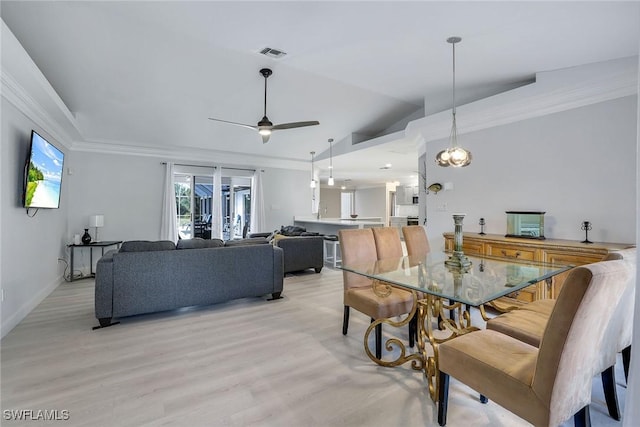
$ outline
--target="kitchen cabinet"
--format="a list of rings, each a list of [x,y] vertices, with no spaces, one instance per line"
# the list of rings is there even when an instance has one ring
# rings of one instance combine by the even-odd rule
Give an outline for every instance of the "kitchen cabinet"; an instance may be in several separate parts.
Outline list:
[[[396,186],[396,204],[401,205],[410,205],[415,204],[413,200],[414,200],[414,196],[417,197],[419,191],[418,186]]]
[[[521,238],[510,238],[494,234],[481,235],[473,233],[463,233],[463,252],[470,255],[479,255],[537,261],[567,265],[577,266],[601,261],[608,253],[626,248],[634,245],[597,242],[592,244],[585,244],[577,241],[553,239],[540,240]],[[549,298],[557,298],[569,271],[553,277],[550,286],[545,282],[540,282],[527,288],[511,296],[522,302],[530,302],[538,299]],[[445,250],[452,251],[454,243],[454,232],[443,233],[445,240]],[[509,299],[501,301],[508,303]]]

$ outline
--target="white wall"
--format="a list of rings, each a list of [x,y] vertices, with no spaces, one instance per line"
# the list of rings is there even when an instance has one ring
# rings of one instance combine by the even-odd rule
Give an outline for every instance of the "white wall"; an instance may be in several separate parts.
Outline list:
[[[30,219],[21,204],[21,194],[23,190],[24,168],[30,144],[30,136],[32,128],[64,152],[64,146],[3,98],[2,97],[1,134],[1,205],[1,214],[0,218],[2,231],[1,252],[0,285],[4,291],[5,298],[1,309],[1,335],[4,336],[14,327],[53,290],[62,282],[64,265],[58,262],[58,258],[64,258],[67,229],[67,214],[69,210],[69,184],[67,176],[63,176],[60,209],[41,209]],[[65,166],[69,164],[67,152]]]
[[[293,225],[293,216],[310,216],[312,213],[311,209],[312,191],[309,186],[309,175],[307,171],[293,170],[270,168],[264,168],[265,172],[263,175],[263,185],[265,209],[265,222],[267,229],[258,231],[272,231],[278,229],[282,226]]]
[[[640,391],[640,354],[637,343],[640,342],[640,291],[638,287],[640,283],[640,270],[636,268],[636,280],[635,307],[633,329],[633,337],[632,342],[636,342],[636,351],[632,351],[630,365],[629,380],[627,383],[628,388],[626,398],[626,402],[637,402]],[[623,419],[623,423],[625,427],[630,427],[640,424],[640,405],[634,404],[626,404]],[[636,147],[636,165],[640,164],[640,122],[637,126]],[[640,248],[640,215],[636,214],[636,246]],[[636,213],[640,212],[640,187],[636,187]],[[636,182],[640,182],[640,170],[636,170]],[[640,97],[638,100],[638,111],[640,111]],[[638,89],[640,94],[640,77],[639,80]]]
[[[464,231],[479,231],[478,221],[481,216],[486,220],[485,232],[503,234],[506,230],[506,216],[504,212],[508,210],[545,210],[545,237],[578,240],[584,239],[584,232],[580,230],[581,222],[588,219],[594,226],[588,237],[593,241],[634,243],[636,233],[636,140],[637,96],[630,96],[584,107],[461,135],[458,143],[473,152],[474,162],[466,168],[444,168],[436,166],[433,160],[437,152],[446,147],[448,141],[444,139],[427,144],[426,151],[428,185],[434,182],[451,182],[454,186],[453,190],[427,194],[427,231],[434,247],[443,248],[442,231],[453,231],[452,212],[466,213]],[[464,124],[463,117],[458,117],[460,126]]]
[[[387,191],[385,186],[377,187],[358,189],[355,192],[355,212],[360,217],[380,217],[384,219],[388,216],[387,211]]]
[[[322,217],[327,218],[341,218],[341,196],[342,190],[338,187],[334,187],[332,188],[320,188],[320,209]]]
[[[72,175],[67,176],[69,184],[71,203],[69,214],[69,239],[75,234],[82,234],[84,228],[88,227],[89,216],[93,214],[104,214],[104,226],[99,231],[100,240],[155,240],[159,238],[164,176],[164,167],[160,158],[79,152],[72,151],[70,156],[73,162],[70,168]],[[89,229],[90,233],[95,240],[94,229]]]
[[[98,213],[105,215],[105,226],[99,230],[101,240],[155,240],[159,237],[164,175],[164,166],[160,163],[168,159],[127,155],[80,152],[71,152],[73,161],[72,174],[69,178],[72,203],[69,213],[69,239],[76,233],[82,233],[87,226],[90,215]],[[265,168],[263,175],[263,185],[265,208],[265,223],[268,231],[292,224],[294,215],[309,215],[311,210],[311,196],[306,172]],[[190,163],[182,160],[178,163]],[[95,232],[90,228],[92,236]]]

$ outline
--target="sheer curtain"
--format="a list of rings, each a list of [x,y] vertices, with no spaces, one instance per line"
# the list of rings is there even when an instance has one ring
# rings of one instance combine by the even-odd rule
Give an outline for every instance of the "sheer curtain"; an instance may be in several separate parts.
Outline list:
[[[254,233],[266,231],[264,201],[262,179],[263,170],[255,170],[251,183],[251,212],[250,231]]]
[[[177,221],[176,202],[174,180],[174,164],[167,161],[166,166],[164,183],[163,202],[161,217],[160,239],[177,242],[178,238]]]
[[[221,201],[222,191],[221,177],[222,173],[221,167],[215,167],[213,177],[212,211],[211,238],[214,239],[222,239],[222,205]]]

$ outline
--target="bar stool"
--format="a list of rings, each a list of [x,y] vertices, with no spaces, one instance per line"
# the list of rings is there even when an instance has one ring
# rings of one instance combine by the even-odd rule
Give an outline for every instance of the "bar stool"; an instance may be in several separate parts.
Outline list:
[[[330,263],[334,269],[336,268],[338,263],[341,263],[341,257],[339,253],[340,249],[340,243],[337,235],[324,235],[324,262]]]

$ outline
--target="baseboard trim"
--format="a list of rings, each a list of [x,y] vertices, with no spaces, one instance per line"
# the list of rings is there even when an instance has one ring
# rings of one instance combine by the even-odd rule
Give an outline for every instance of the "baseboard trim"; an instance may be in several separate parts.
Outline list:
[[[60,285],[65,282],[61,276],[56,279],[48,284],[32,298],[26,302],[5,320],[2,321],[0,325],[0,338],[3,338],[14,328],[49,295]],[[2,311],[8,310],[7,309],[6,305]]]

